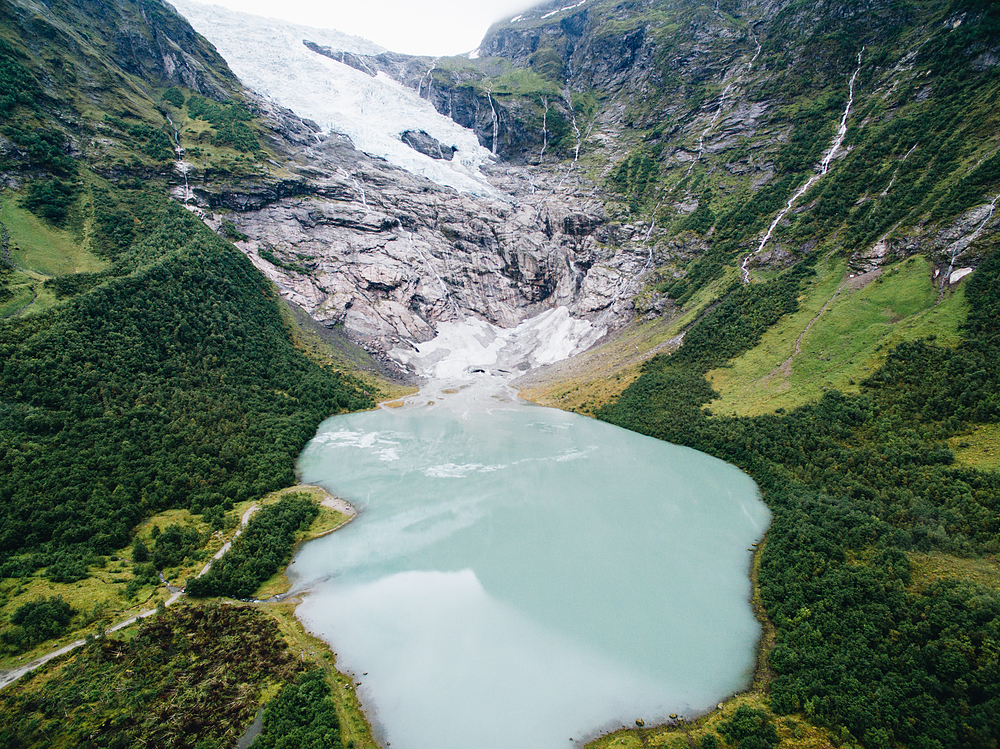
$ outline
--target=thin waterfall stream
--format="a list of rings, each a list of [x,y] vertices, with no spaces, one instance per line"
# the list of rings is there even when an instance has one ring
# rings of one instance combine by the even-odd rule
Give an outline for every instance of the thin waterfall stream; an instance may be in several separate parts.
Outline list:
[[[840,149],[847,132],[846,123],[853,105],[854,95],[854,86],[862,65],[861,59],[866,48],[862,47],[857,56],[857,67],[849,80],[849,96],[837,132],[830,147],[823,157],[819,165],[819,171],[813,174],[789,199],[786,205],[776,216],[768,228],[757,249],[745,257],[740,267],[743,284],[749,283],[750,279],[749,262],[762,252],[780,222],[802,196],[820,179],[828,172],[832,160]]]

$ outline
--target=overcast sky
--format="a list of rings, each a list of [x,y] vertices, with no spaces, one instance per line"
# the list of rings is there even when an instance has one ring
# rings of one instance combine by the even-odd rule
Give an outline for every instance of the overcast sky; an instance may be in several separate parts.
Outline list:
[[[499,19],[513,17],[521,10],[538,4],[540,0],[426,0],[420,2],[412,0],[196,0],[208,4],[217,4],[237,10],[263,16],[281,18],[292,22],[359,35],[397,52],[435,56],[460,54],[475,49],[490,25]]]

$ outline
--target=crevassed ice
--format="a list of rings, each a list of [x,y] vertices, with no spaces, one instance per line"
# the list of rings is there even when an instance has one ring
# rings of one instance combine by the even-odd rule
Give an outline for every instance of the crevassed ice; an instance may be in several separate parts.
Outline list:
[[[173,3],[198,32],[210,40],[244,84],[302,117],[314,120],[324,131],[346,134],[359,150],[445,186],[481,195],[494,192],[478,169],[492,157],[491,153],[480,145],[474,133],[440,114],[413,91],[380,74],[377,79],[305,48],[304,39],[337,50],[359,54],[377,54],[386,50],[366,40],[331,30],[316,29],[184,0]],[[401,132],[421,129],[442,143],[458,149],[452,161],[433,160],[401,142]]]
[[[466,379],[472,369],[485,368],[495,371],[522,371],[561,360],[585,350],[595,343],[606,331],[586,320],[572,317],[565,306],[548,310],[523,322],[514,328],[503,329],[484,321],[472,318],[459,322],[439,323],[437,337],[412,349],[393,349],[389,354],[402,364],[412,366],[421,374],[438,379]]]

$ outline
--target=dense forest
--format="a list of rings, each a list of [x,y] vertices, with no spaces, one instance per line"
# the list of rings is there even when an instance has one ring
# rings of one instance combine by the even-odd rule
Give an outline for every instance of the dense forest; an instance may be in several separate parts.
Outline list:
[[[744,468],[757,482],[774,516],[763,552],[759,582],[765,607],[779,634],[769,661],[776,675],[770,687],[771,707],[779,713],[802,712],[846,741],[863,742],[866,747],[993,747],[1000,732],[1000,672],[995,654],[1000,644],[1000,597],[993,590],[968,582],[945,580],[913,587],[909,551],[939,551],[966,558],[1000,551],[1000,475],[955,466],[945,439],[977,423],[996,422],[1000,416],[1000,255],[995,251],[970,278],[965,290],[970,307],[963,344],[951,349],[924,340],[897,347],[855,397],[829,390],[820,402],[783,414],[741,418],[714,416],[703,406],[715,396],[703,374],[756,344],[764,330],[782,315],[795,311],[800,282],[809,275],[806,261],[767,283],[735,286],[691,329],[677,353],[649,360],[638,380],[598,415],[612,423],[708,452]]]
[[[4,322],[0,328],[0,556],[4,576],[22,576],[41,566],[57,581],[85,576],[88,559],[128,545],[135,525],[150,514],[169,507],[186,507],[196,513],[229,508],[234,503],[292,484],[294,460],[321,420],[333,413],[371,405],[352,383],[315,365],[293,348],[279,315],[275,293],[246,258],[177,205],[149,193],[127,195],[140,209],[106,190],[103,227],[133,226],[130,241],[107,235],[113,266],[102,281],[50,312]]]

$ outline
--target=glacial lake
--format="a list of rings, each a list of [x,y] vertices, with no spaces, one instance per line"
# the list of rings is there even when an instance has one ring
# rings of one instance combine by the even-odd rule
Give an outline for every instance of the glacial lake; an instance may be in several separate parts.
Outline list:
[[[322,485],[356,506],[361,514],[349,525],[302,548],[290,569],[295,589],[308,591],[297,613],[307,627],[332,645],[341,669],[352,673],[381,744],[398,749],[552,749],[582,745],[582,741],[642,718],[648,726],[675,713],[691,717],[745,686],[751,678],[759,629],[750,607],[750,545],[762,537],[771,519],[752,480],[738,469],[712,457],[570,413],[519,403],[470,408],[459,398],[453,406],[441,401],[329,418],[299,458],[301,480]]]

